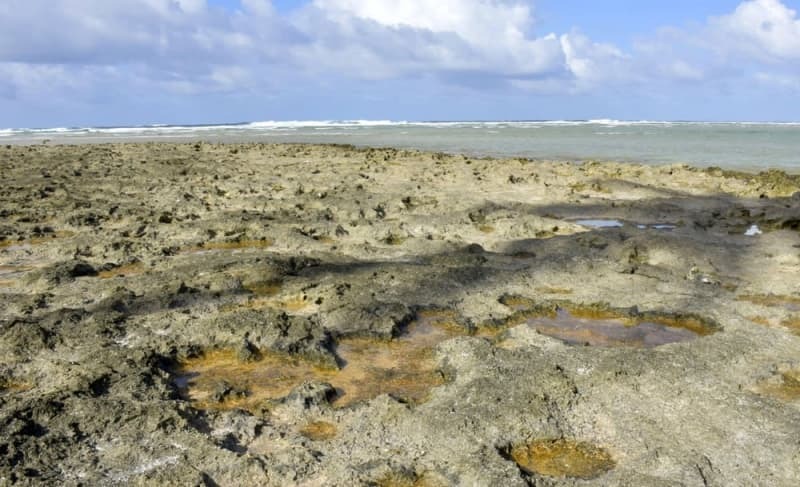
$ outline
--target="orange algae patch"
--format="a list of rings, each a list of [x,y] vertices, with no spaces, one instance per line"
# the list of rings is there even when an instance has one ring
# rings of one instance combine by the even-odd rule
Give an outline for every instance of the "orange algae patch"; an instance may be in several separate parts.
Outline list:
[[[322,236],[314,237],[314,241],[315,240],[321,243],[329,244],[335,244],[337,240],[332,237],[325,235]]]
[[[764,317],[758,316],[748,316],[747,319],[752,322],[763,326],[771,326],[771,324],[770,320]]]
[[[582,479],[592,479],[598,477],[614,468],[616,463],[609,453],[604,449],[586,442],[579,442],[562,439],[544,439],[511,447],[510,456],[522,470],[528,473],[561,478],[566,477]]]
[[[466,334],[463,328],[458,329],[445,323],[431,322],[429,317],[411,323],[403,336],[389,341],[357,337],[344,338],[337,343],[336,352],[342,363],[341,369],[322,368],[307,360],[282,354],[262,352],[259,361],[241,362],[233,350],[211,351],[200,357],[187,360],[180,365],[178,382],[185,383],[188,396],[198,407],[208,409],[242,409],[257,411],[269,402],[286,396],[296,387],[307,381],[320,381],[330,383],[339,393],[333,405],[341,407],[368,400],[383,394],[389,394],[414,403],[424,402],[432,388],[444,384],[444,377],[438,372],[434,352],[435,346],[452,337]],[[213,399],[222,384],[229,388],[243,393],[229,395],[220,400]]]
[[[234,350],[215,350],[207,352],[203,356],[187,360],[181,365],[179,385],[184,381],[188,387],[188,397],[199,407],[205,409],[238,409],[257,410],[259,405],[268,400],[286,396],[298,385],[307,380],[326,380],[333,375],[334,371],[318,367],[311,362],[284,354],[272,353],[262,353],[259,360],[245,362],[240,360]],[[214,398],[215,393],[223,385],[245,393],[228,395],[220,400]]]
[[[306,296],[295,296],[282,300],[280,300],[277,307],[286,311],[293,312],[297,312],[302,310],[312,305]]]
[[[339,433],[335,425],[325,421],[314,421],[307,424],[300,429],[300,434],[314,441],[326,441],[334,438]]]
[[[516,311],[524,311],[538,310],[539,304],[536,300],[522,296],[516,295],[502,295],[499,300],[500,303]]]
[[[302,312],[306,312],[312,307],[313,303],[306,296],[300,295],[288,297],[282,299],[274,297],[274,295],[264,294],[250,299],[239,306],[251,309],[260,309],[269,308],[293,314]]]
[[[740,295],[736,299],[740,301],[746,301],[755,304],[770,307],[784,307],[792,311],[800,311],[800,296],[782,295],[778,295],[769,293],[771,294]]]
[[[75,233],[70,231],[58,231],[53,233],[52,233],[45,236],[33,237],[26,240],[4,240],[0,241],[0,248],[5,248],[29,245],[40,245],[62,238],[74,237]]]
[[[19,382],[11,380],[12,381],[0,381],[0,395],[24,392],[32,389],[34,387],[32,385],[24,382]]]
[[[653,323],[675,329],[682,329],[687,330],[699,336],[709,336],[719,331],[718,327],[697,316],[689,315],[675,315],[646,313],[637,317],[638,322],[637,326],[641,326],[642,322]]]
[[[790,329],[794,333],[800,335],[800,316],[793,316],[781,322],[781,325]]]
[[[98,277],[101,279],[107,279],[122,276],[138,275],[144,272],[144,265],[140,262],[135,262],[126,264],[104,271],[98,272]]]
[[[622,324],[626,326],[633,326],[637,323],[630,315],[604,306],[578,305],[567,305],[559,311],[564,311],[571,316],[579,319],[603,321],[608,320],[617,320]]]
[[[277,295],[280,291],[282,287],[282,282],[279,280],[267,280],[269,281],[264,281],[247,284],[242,287],[257,296],[269,297]]]
[[[800,399],[800,370],[791,370],[779,374],[778,381],[774,380],[767,380],[758,385],[755,389],[758,393],[786,402],[791,402]]]
[[[376,397],[381,394],[387,393],[415,403],[424,402],[431,388],[444,384],[444,377],[437,371],[433,349],[439,343],[453,336],[448,330],[425,326],[426,330],[410,331],[410,334],[388,342],[383,342],[366,338],[352,338],[344,340],[337,346],[337,353],[346,364],[331,384],[343,393],[336,403],[344,406]]]

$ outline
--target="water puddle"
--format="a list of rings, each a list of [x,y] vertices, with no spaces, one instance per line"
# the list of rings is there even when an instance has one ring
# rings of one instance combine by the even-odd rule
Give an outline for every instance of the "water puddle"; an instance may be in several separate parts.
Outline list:
[[[593,444],[562,439],[544,439],[513,446],[509,453],[510,458],[524,471],[530,474],[537,474],[551,477],[562,478],[567,477],[587,480],[596,478],[614,468],[616,463],[608,451]]]
[[[575,223],[582,226],[586,226],[594,228],[618,228],[624,226],[623,222],[618,220],[608,219],[583,219],[581,220],[577,220],[573,223]]]
[[[558,304],[540,303],[522,296],[502,296],[499,302],[516,311],[505,319],[505,326],[524,325],[533,328],[539,333],[558,339],[568,344],[586,346],[651,348],[667,344],[688,341],[717,332],[719,327],[699,317],[691,315],[677,315],[658,313],[634,313],[596,305]]]
[[[608,347],[627,347],[650,348],[671,343],[687,341],[697,338],[698,334],[686,328],[672,327],[657,323],[644,321],[632,324],[621,319],[607,319],[581,318],[576,316],[564,309],[559,308],[554,318],[542,317],[528,319],[526,323],[542,334],[559,339],[570,345],[578,345]]]
[[[653,224],[649,225],[643,224],[637,224],[637,229],[652,229],[666,231],[671,231],[677,228],[677,225],[669,224]]]
[[[417,320],[409,324],[404,335],[391,341],[354,337],[341,339],[334,350],[342,363],[341,369],[322,368],[302,358],[262,351],[259,361],[242,362],[233,350],[211,351],[200,357],[182,362],[176,382],[197,407],[208,409],[241,409],[257,411],[271,401],[284,397],[305,381],[329,382],[337,391],[338,395],[333,404],[340,408],[387,393],[413,403],[423,402],[432,388],[444,383],[444,377],[437,371],[434,350],[438,344],[453,337],[466,335],[466,329],[451,322],[450,316],[444,312],[419,313]]]
[[[623,227],[627,224],[621,220],[613,219],[579,219],[572,222],[579,225],[597,229],[612,228],[619,228]],[[671,231],[677,228],[677,225],[664,223],[652,223],[648,224],[642,223],[630,223],[641,230],[650,229],[665,231]]]

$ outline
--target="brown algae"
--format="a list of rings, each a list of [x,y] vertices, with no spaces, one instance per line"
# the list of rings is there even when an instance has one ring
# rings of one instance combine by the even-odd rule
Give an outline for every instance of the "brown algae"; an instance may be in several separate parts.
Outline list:
[[[604,449],[589,443],[562,439],[542,439],[514,446],[510,449],[510,456],[522,470],[528,473],[560,478],[567,477],[587,480],[596,478],[614,468],[616,463],[610,454]]]
[[[782,321],[781,324],[783,326],[790,329],[794,333],[800,335],[800,316],[792,316]]]
[[[0,249],[5,248],[12,250],[16,248],[23,248],[28,245],[33,246],[48,243],[59,239],[68,238],[74,236],[76,232],[68,231],[58,231],[41,236],[37,236],[22,240],[8,240],[8,239],[0,241]]]
[[[333,405],[341,407],[368,400],[385,393],[415,403],[424,401],[432,388],[443,384],[446,380],[437,369],[434,350],[438,344],[450,338],[466,334],[466,330],[452,322],[449,313],[431,312],[433,315],[420,314],[417,320],[409,324],[403,335],[390,341],[377,340],[373,338],[349,337],[338,341],[335,351],[342,364],[341,369],[324,368],[301,358],[266,351],[262,351],[258,361],[242,362],[233,350],[210,351],[200,357],[186,360],[181,365],[177,382],[186,385],[187,396],[200,408],[213,409],[243,409],[255,411],[272,401],[286,396],[296,387],[306,381],[329,382],[339,393]],[[218,393],[221,387],[245,393],[222,395]]]
[[[266,291],[263,295],[256,294],[244,302],[236,305],[233,307],[259,310],[267,308],[285,312],[292,315],[299,314],[306,314],[311,312],[315,309],[315,305],[306,295],[294,295],[282,297],[278,297],[274,295],[270,295],[268,290],[264,290]]]
[[[267,281],[262,281],[246,284],[242,287],[245,289],[253,294],[253,295],[261,297],[271,297],[277,295],[281,290],[283,283],[279,280],[269,280]]]
[[[781,373],[776,376],[762,382],[754,389],[757,393],[777,399],[784,402],[792,402],[800,399],[800,369],[795,370],[789,370]]]
[[[34,387],[30,384],[25,382],[20,382],[12,380],[0,380],[0,396],[7,394],[10,394],[24,392],[32,389]]]
[[[783,307],[790,311],[800,311],[800,296],[786,295],[771,294],[745,294],[741,295],[736,298],[739,301],[744,301],[763,306],[770,307]]]
[[[313,421],[303,426],[299,431],[301,435],[314,441],[325,441],[330,440],[336,437],[338,433],[337,425],[324,421]]]

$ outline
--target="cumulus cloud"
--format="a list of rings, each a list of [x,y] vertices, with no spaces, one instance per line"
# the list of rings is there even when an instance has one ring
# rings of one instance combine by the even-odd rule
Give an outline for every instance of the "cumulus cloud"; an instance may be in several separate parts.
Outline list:
[[[432,79],[434,83],[457,84],[467,87],[505,87],[537,93],[585,93],[613,87],[647,86],[652,80],[703,84],[746,78],[756,83],[796,90],[800,83],[800,19],[780,0],[745,0],[733,11],[716,16],[693,28],[674,26],[641,38],[627,51],[575,31],[563,33],[538,32],[534,0],[307,0],[289,12],[279,13],[269,0],[241,0],[235,9],[223,9],[203,0],[5,0],[0,3],[0,97],[36,97],[44,94],[91,97],[101,88],[116,86],[143,93],[152,90],[180,95],[245,90],[264,91],[301,78],[312,84],[329,76],[363,80]]]
[[[773,62],[796,61],[800,60],[800,22],[795,11],[787,7],[779,0],[750,0],[739,5],[733,13],[716,18],[711,20],[711,31],[715,39],[724,40],[724,43],[717,45],[718,49],[740,53],[764,61]]]
[[[532,8],[527,3],[497,0],[444,0],[433,2],[422,0],[315,0],[301,18],[305,27],[318,33],[313,53],[328,64],[343,61],[355,72],[375,77],[404,75],[417,73],[440,74],[446,77],[458,73],[498,77],[530,77],[559,75],[566,69],[563,51],[555,35],[533,36],[529,32],[533,24]],[[362,63],[361,69],[348,62],[355,59]]]

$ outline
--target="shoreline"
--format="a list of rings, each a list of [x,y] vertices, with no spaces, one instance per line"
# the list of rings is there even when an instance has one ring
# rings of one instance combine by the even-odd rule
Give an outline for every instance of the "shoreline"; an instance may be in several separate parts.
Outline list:
[[[394,147],[400,149],[468,155],[472,157],[525,158],[581,161],[596,160],[657,164],[685,163],[699,167],[718,166],[733,170],[761,171],[770,168],[782,169],[792,173],[800,172],[796,154],[800,152],[800,125],[682,124],[630,124],[613,121],[599,123],[543,123],[529,122],[489,123],[485,122],[403,125],[389,123],[365,124],[340,124],[321,122],[248,124],[243,126],[190,128],[186,127],[108,128],[106,132],[64,130],[50,134],[37,132],[0,137],[0,143],[38,142],[50,138],[52,143],[108,143],[157,141],[190,143],[200,140],[217,143],[348,143],[362,147]]]
[[[502,155],[461,151],[438,151],[410,146],[374,145],[355,143],[317,142],[269,140],[256,136],[239,138],[228,136],[206,138],[173,136],[167,137],[145,137],[120,140],[114,137],[98,137],[94,139],[71,140],[65,139],[56,141],[46,138],[36,141],[18,140],[0,141],[0,147],[75,146],[101,146],[155,144],[172,145],[206,144],[239,146],[262,145],[272,146],[281,145],[291,145],[311,147],[350,147],[359,151],[384,150],[415,152],[423,154],[445,154],[452,157],[464,157],[488,160],[524,160],[530,162],[544,162],[580,164],[618,164],[639,165],[652,167],[681,166],[700,171],[720,171],[730,176],[758,176],[759,174],[780,172],[791,178],[800,175],[800,167],[794,167],[743,165],[727,167],[716,165],[700,165],[689,162],[644,162],[633,159],[620,159],[553,157],[531,157],[523,155]]]
[[[777,485],[795,485],[800,409],[800,177],[771,170],[756,174],[688,166],[482,158],[412,150],[305,144],[133,143],[5,146],[0,139],[0,166],[6,180],[0,194],[0,350],[7,359],[0,371],[0,482],[109,483],[213,482],[222,485],[336,484],[523,485],[532,481],[565,486],[580,478],[595,479],[596,485],[701,483],[755,484],[768,477]],[[580,470],[541,468],[540,455],[566,458]]]

